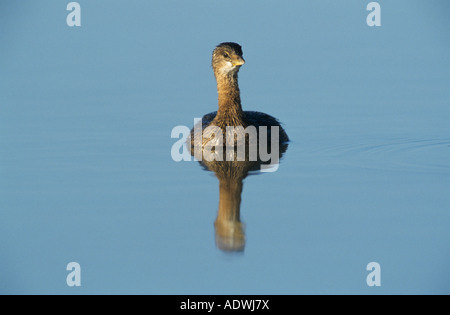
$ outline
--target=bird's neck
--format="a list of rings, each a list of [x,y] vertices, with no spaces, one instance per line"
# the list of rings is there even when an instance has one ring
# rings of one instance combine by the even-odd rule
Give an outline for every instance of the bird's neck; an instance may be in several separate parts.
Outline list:
[[[219,106],[217,115],[216,120],[224,122],[228,125],[238,126],[243,124],[243,119],[244,115],[242,110],[239,86],[238,83],[238,76],[236,72],[235,74],[223,75],[216,75],[218,95],[218,104]]]
[[[219,198],[219,203],[218,220],[233,221],[240,222],[240,214],[241,196],[243,188],[243,183],[242,179],[232,180],[227,178],[223,179],[219,178],[219,187],[220,191]]]
[[[216,240],[227,240],[222,244],[229,250],[235,251],[236,250],[242,250],[245,245],[245,234],[244,227],[240,220],[240,211],[242,188],[243,188],[242,179],[230,180],[232,179],[219,179],[220,194],[219,203],[219,208],[216,221],[215,222]]]

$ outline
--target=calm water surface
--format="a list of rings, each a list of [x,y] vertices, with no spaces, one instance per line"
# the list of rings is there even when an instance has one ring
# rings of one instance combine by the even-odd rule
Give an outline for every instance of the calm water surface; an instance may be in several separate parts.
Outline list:
[[[450,281],[447,270],[450,260],[450,123],[450,71],[448,22],[442,12],[449,8],[447,1],[417,1],[382,2],[383,27],[371,30],[365,23],[366,10],[358,1],[261,4],[255,12],[252,4],[239,4],[242,9],[239,13],[228,6],[201,1],[192,6],[179,2],[172,4],[112,1],[108,11],[99,3],[83,2],[83,28],[71,29],[65,25],[66,10],[51,1],[4,1],[0,7],[1,69],[0,80],[0,294],[29,293],[266,294],[341,293],[375,294],[450,293]],[[215,225],[219,202],[219,180],[195,161],[174,163],[169,152],[177,139],[170,138],[172,129],[180,124],[191,128],[195,118],[216,109],[215,85],[209,58],[216,43],[232,40],[242,44],[247,62],[239,74],[244,109],[266,112],[280,119],[292,140],[277,172],[245,177],[239,217],[245,228],[245,249],[238,253],[226,253],[216,246]],[[73,260],[82,266],[82,287],[70,289],[66,284],[66,265]],[[379,262],[382,270],[382,287],[367,287],[367,263]],[[227,16],[235,22],[223,27]]]

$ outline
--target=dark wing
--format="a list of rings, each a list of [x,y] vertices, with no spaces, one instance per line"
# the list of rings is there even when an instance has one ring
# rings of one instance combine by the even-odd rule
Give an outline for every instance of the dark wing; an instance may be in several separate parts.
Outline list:
[[[252,125],[256,127],[265,126],[267,127],[278,126],[280,131],[280,142],[288,142],[289,138],[278,120],[272,116],[261,112],[251,111],[245,111],[245,121],[249,124],[247,125]],[[270,127],[268,130],[270,135]]]

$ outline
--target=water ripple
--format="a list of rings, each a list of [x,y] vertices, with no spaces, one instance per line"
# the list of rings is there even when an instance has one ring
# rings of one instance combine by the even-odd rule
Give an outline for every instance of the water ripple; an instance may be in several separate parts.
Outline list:
[[[408,169],[450,172],[450,138],[420,139],[406,138],[394,139],[388,141],[379,139],[369,140],[359,139],[350,143],[342,143],[330,145],[321,144],[320,146],[314,148],[309,152],[315,157],[320,157],[328,160],[343,161],[347,164],[350,163],[356,166],[361,166],[382,169]]]

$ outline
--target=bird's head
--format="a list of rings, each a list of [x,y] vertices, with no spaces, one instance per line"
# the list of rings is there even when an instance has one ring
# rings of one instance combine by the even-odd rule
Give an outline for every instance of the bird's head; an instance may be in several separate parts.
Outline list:
[[[230,42],[226,43],[223,43],[217,46],[213,52],[212,63],[213,68],[216,75],[233,75],[237,73],[239,69],[245,62],[243,56],[242,47],[238,44]]]

